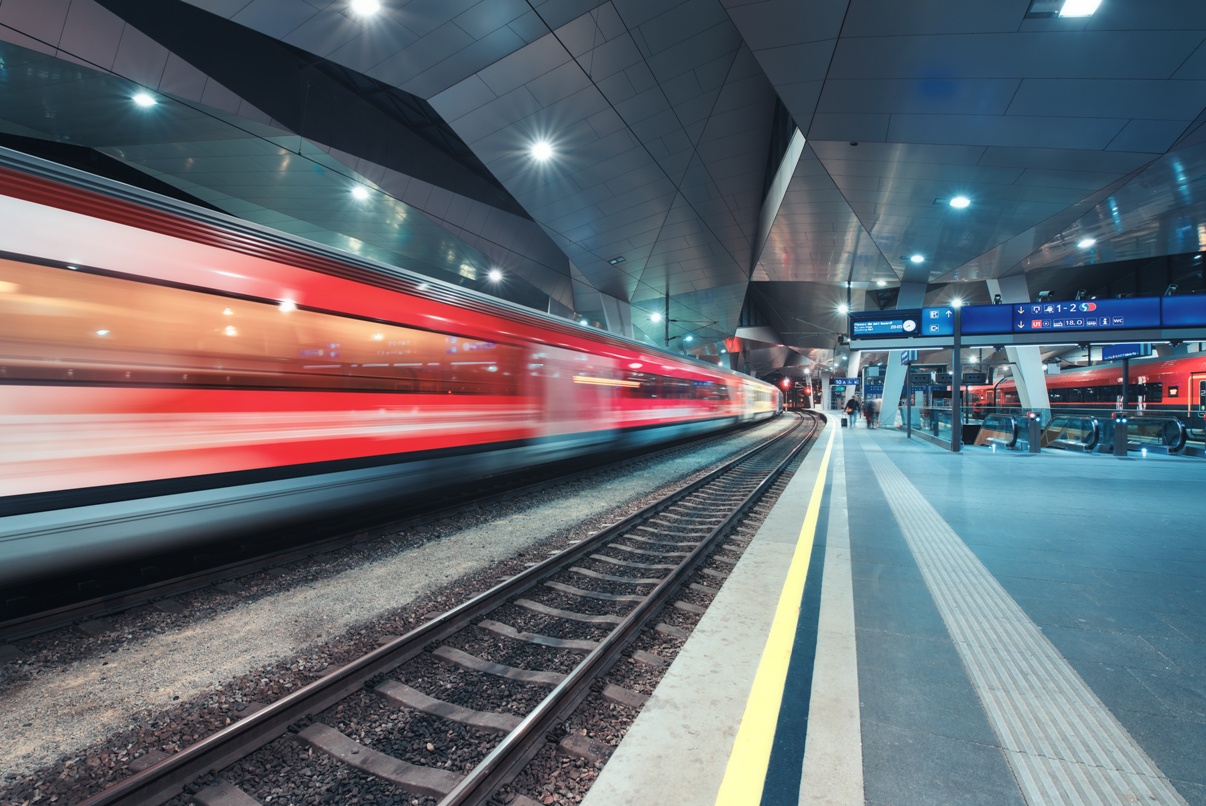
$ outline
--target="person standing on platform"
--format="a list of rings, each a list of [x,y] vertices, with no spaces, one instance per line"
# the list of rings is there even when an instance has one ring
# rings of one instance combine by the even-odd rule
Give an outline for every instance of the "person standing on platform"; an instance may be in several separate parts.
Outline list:
[[[877,417],[878,413],[875,399],[869,398],[863,405],[862,409],[868,428],[876,427],[877,423]]]
[[[846,412],[850,419],[850,427],[855,427],[860,412],[861,404],[857,394],[848,401],[846,408]]]

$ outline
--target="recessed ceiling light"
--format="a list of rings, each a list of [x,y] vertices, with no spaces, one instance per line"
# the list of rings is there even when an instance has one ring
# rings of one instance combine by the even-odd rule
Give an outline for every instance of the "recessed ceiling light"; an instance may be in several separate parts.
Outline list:
[[[531,154],[533,158],[541,162],[549,160],[553,155],[553,149],[550,143],[544,139],[533,144],[531,148]]]
[[[622,256],[618,256],[608,260],[609,264],[614,265],[621,263],[626,261],[626,258]]]
[[[141,91],[132,96],[132,100],[141,107],[150,107],[157,104],[157,101],[149,92]]]
[[[1028,19],[1039,19],[1061,17],[1079,17],[1088,16],[1094,13],[1100,4],[1100,0],[1032,0],[1025,16]]]
[[[1085,238],[1077,243],[1078,248],[1085,249],[1092,247],[1096,242],[1096,240],[1092,238]]]
[[[925,258],[924,256],[918,253],[913,255],[909,257],[910,262],[917,264],[924,262]]]
[[[350,5],[350,9],[356,14],[363,16],[371,16],[379,12],[381,8],[380,0],[351,0]]]
[[[500,282],[503,278],[503,274],[500,269],[495,268],[488,271],[487,277],[490,281],[495,283]]]
[[[1100,4],[1101,0],[1066,0],[1058,14],[1062,17],[1082,17],[1092,15],[1097,9]]]
[[[656,323],[660,322],[662,319],[662,313],[654,311],[650,315],[650,321]]]
[[[354,185],[350,191],[354,198],[361,201],[365,200],[369,198],[369,191],[364,186],[358,185]]]
[[[849,312],[849,306],[845,303],[840,303],[837,310],[841,314],[845,314]]]
[[[884,287],[888,284],[887,283],[886,281],[881,279],[882,280],[877,280],[876,283],[877,287]]]
[[[952,198],[949,203],[951,207],[958,209],[964,209],[970,205],[970,200],[968,197],[959,195]]]

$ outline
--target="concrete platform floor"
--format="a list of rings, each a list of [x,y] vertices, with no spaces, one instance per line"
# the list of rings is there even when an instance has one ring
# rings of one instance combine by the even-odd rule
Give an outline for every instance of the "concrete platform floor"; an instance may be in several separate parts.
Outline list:
[[[1045,451],[1035,456],[969,447],[957,455],[889,429],[839,428],[834,418],[590,793],[585,806],[628,804],[1049,804],[1206,803],[1206,487],[1206,463],[1199,459],[1102,456]]]

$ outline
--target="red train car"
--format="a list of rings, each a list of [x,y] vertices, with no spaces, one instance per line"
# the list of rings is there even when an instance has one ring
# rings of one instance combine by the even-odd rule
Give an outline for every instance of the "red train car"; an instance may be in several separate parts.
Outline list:
[[[779,392],[771,385],[451,286],[7,152],[0,159],[0,400],[0,581],[312,517],[513,468],[612,447],[651,443],[773,416],[781,409]]]
[[[1130,359],[1127,389],[1128,409],[1176,415],[1193,435],[1201,440],[1206,412],[1206,352],[1163,358],[1158,357]],[[1052,411],[1063,410],[1096,411],[1106,416],[1121,406],[1123,387],[1121,361],[1070,369],[1045,377]],[[993,386],[974,387],[970,393],[974,412],[983,412],[998,408],[1012,408],[1020,405],[1015,383],[1010,379]]]

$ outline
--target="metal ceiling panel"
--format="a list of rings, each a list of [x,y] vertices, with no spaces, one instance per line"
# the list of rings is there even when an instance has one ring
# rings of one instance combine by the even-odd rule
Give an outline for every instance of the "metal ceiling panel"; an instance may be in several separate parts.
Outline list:
[[[319,8],[309,3],[298,3],[281,0],[250,0],[232,12],[228,18],[236,23],[274,38],[285,39],[308,20],[322,13]]]
[[[710,337],[733,333],[745,297],[802,351],[832,350],[833,308],[850,283],[856,305],[891,303],[874,282],[930,281],[932,297],[955,292],[939,285],[1038,271],[1046,284],[1061,271],[1083,283],[1102,262],[1202,248],[1206,134],[1194,133],[1206,117],[1206,4],[1193,0],[1106,4],[1090,19],[1025,20],[1028,0],[969,5],[965,0],[802,2],[787,0],[399,0],[376,19],[354,17],[335,0],[191,0],[191,5],[426,99],[533,219],[451,192],[435,175],[416,180],[360,155],[307,142],[246,102],[258,76],[227,70],[217,82],[89,0],[6,0],[0,8],[4,39],[37,36],[65,52],[39,66],[46,77],[36,88],[0,77],[4,133],[90,144],[231,211],[297,233],[434,268],[438,248],[450,243],[459,260],[450,269],[473,274],[489,261],[515,263],[515,286],[536,287],[572,311],[575,286],[584,299],[603,292],[660,311],[670,288],[673,315]],[[756,266],[749,265],[762,205],[792,121],[808,137]],[[125,103],[128,85],[71,64],[101,66],[205,106],[161,105],[154,116],[135,115]],[[408,215],[422,233],[413,252],[398,252],[385,212]],[[371,211],[349,204],[345,184],[356,181],[380,187]],[[550,137],[558,156],[541,166],[527,150],[539,136]],[[958,192],[973,200],[968,210],[952,211],[945,202]],[[636,330],[664,339],[664,332],[637,316]],[[1098,239],[1092,251],[1074,247],[1085,233]],[[919,267],[904,260],[914,248],[928,255]],[[48,99],[61,116],[45,116]]]

